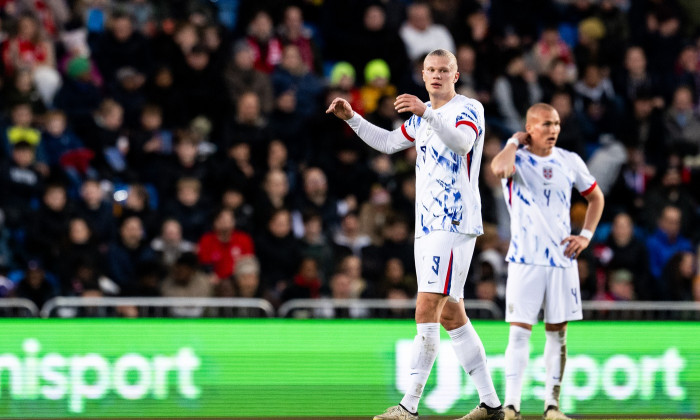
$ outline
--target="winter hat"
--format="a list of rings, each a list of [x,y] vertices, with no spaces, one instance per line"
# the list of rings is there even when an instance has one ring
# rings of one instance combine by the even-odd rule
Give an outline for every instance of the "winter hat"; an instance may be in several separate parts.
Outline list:
[[[383,78],[389,80],[391,75],[389,67],[385,61],[381,59],[375,59],[366,64],[364,72],[365,74],[365,81],[370,82],[378,78]]]
[[[69,60],[66,67],[66,73],[72,78],[77,78],[91,71],[91,65],[89,59],[85,57],[79,56],[78,57],[74,57]]]
[[[347,77],[353,80],[355,79],[356,75],[355,69],[349,62],[341,61],[334,65],[331,71],[330,76],[330,83],[334,86],[338,85],[343,77]]]

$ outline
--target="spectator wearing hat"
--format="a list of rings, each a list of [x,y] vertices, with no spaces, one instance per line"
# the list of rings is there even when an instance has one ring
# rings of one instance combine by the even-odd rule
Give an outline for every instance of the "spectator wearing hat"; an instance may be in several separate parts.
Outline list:
[[[356,72],[354,67],[348,61],[339,61],[331,69],[329,77],[329,85],[344,92],[349,98],[348,100],[355,111],[361,115],[365,114],[360,90],[356,86]]]
[[[607,289],[608,291],[607,298],[616,301],[630,301],[635,300],[637,296],[636,293],[633,281],[633,275],[629,270],[623,269],[617,269],[611,271],[608,276]]]
[[[233,283],[235,290],[235,296],[245,298],[258,298],[262,297],[262,291],[260,283],[260,264],[255,256],[244,256],[237,262],[235,271],[233,277]]]
[[[10,119],[9,123],[2,132],[2,144],[0,148],[0,156],[8,156],[15,144],[22,141],[30,144],[33,148],[37,148],[40,144],[41,140],[41,133],[33,126],[35,117],[31,105],[27,102],[20,102],[11,106],[10,111]]]
[[[601,41],[605,36],[605,26],[599,18],[595,17],[589,17],[579,22],[578,28],[578,42],[574,48],[574,56],[578,74],[583,75],[586,67],[591,64],[606,65],[611,63],[610,57],[606,57],[606,52]]]
[[[253,256],[243,256],[237,263],[235,272],[233,276],[228,278],[222,279],[220,283],[216,285],[214,293],[216,297],[232,297],[254,299],[263,298],[263,292],[260,282],[260,268],[258,260]],[[240,317],[259,317],[262,312],[259,308],[245,307],[239,307],[237,308],[227,308],[225,314],[229,316]]]
[[[367,63],[364,69],[365,84],[360,89],[363,102],[363,108],[366,113],[372,113],[377,107],[379,99],[384,96],[396,97],[397,91],[396,87],[391,82],[391,71],[386,61],[379,59],[375,59]]]
[[[87,28],[78,26],[74,28],[72,24],[59,35],[61,44],[65,52],[63,56],[59,61],[58,68],[64,78],[68,75],[68,67],[74,58],[85,58],[89,63],[91,77],[97,86],[103,86],[103,80],[98,68],[94,61],[90,58],[91,52],[90,47],[87,40],[88,36]]]
[[[72,124],[75,131],[80,132],[89,125],[92,119],[92,114],[98,107],[102,99],[102,95],[98,85],[98,81],[94,76],[91,63],[87,57],[78,56],[68,60],[66,66],[66,73],[62,85],[54,99],[54,105],[59,109],[66,113],[68,119]]]

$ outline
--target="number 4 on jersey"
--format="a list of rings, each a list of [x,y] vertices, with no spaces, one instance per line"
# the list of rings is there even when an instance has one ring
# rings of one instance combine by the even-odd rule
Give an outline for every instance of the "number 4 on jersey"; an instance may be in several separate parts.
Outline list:
[[[433,261],[434,265],[432,268],[432,269],[436,275],[438,274],[439,270],[439,268],[440,256],[433,256]]]

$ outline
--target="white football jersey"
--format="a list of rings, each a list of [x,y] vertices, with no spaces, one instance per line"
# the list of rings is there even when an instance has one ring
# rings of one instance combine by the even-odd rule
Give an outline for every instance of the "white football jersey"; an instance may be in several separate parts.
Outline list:
[[[483,106],[477,101],[458,94],[447,103],[438,109],[433,111],[441,116],[444,121],[454,121],[455,126],[466,125],[475,131],[476,139],[472,148],[465,156],[460,156],[445,145],[439,138],[426,120],[414,115],[402,125],[401,130],[407,140],[413,142],[417,150],[416,171],[416,211],[415,236],[420,237],[434,230],[447,231],[478,236],[483,233],[481,214],[481,202],[478,187],[478,179],[482,154],[485,123],[484,119]]]
[[[576,188],[585,197],[598,185],[583,161],[577,154],[555,147],[549,156],[543,157],[532,154],[526,147],[516,151],[515,172],[512,177],[502,180],[504,195],[511,217],[511,241],[506,260],[510,262],[545,266],[568,267],[572,266],[572,259],[563,255],[567,245],[561,245],[562,240],[571,235],[570,210],[572,188]]]

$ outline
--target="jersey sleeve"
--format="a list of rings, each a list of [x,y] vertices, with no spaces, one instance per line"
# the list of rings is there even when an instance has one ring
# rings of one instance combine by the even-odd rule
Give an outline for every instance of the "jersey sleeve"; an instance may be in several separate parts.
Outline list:
[[[403,135],[408,141],[413,142],[415,141],[416,133],[419,126],[421,122],[421,118],[414,114],[407,120],[403,123],[400,129]]]
[[[584,197],[592,192],[598,184],[595,179],[591,174],[588,168],[579,155],[572,153],[570,153],[571,159],[575,173],[574,186]]]
[[[483,133],[484,129],[483,107],[479,106],[471,102],[466,102],[456,117],[455,126],[458,127],[464,124],[474,130],[476,138],[477,138]]]

